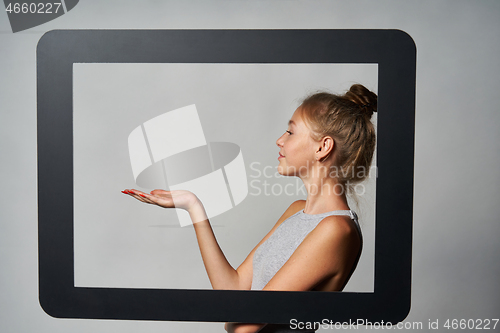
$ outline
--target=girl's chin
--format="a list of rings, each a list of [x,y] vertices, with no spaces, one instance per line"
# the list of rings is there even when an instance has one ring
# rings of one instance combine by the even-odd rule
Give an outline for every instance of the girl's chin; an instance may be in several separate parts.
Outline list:
[[[278,175],[279,174],[283,176],[292,176],[295,174],[290,174],[286,168],[279,166],[277,168]]]

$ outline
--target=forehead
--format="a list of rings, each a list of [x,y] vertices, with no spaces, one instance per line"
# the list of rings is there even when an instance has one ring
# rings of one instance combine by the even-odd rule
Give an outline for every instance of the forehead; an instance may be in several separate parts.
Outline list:
[[[307,134],[313,141],[317,141],[317,139],[314,131],[311,127],[311,125],[307,119],[303,111],[300,106],[295,110],[295,111],[290,120],[289,121],[289,126],[294,128],[297,133],[300,134],[300,133]]]
[[[303,124],[303,120],[302,113],[299,106],[299,108],[296,109],[289,121],[288,124],[291,125],[299,126]]]
[[[309,130],[309,127],[305,120],[304,115],[301,109],[301,107],[300,107],[298,108],[297,108],[288,122],[289,126],[299,127],[301,128],[305,128]]]

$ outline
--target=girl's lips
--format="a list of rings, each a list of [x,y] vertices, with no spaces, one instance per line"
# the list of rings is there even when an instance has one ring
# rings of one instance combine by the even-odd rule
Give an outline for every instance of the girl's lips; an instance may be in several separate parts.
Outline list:
[[[279,156],[278,159],[283,158],[285,157],[280,153],[279,152]]]

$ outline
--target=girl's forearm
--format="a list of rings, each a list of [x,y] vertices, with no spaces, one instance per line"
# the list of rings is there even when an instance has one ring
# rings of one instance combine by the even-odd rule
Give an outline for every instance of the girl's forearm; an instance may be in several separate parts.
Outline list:
[[[192,220],[201,254],[209,279],[214,289],[219,289],[236,290],[240,289],[239,282],[239,277],[237,272],[230,264],[227,260],[224,254],[220,248],[204,209],[203,205],[199,202],[191,208],[188,211]]]

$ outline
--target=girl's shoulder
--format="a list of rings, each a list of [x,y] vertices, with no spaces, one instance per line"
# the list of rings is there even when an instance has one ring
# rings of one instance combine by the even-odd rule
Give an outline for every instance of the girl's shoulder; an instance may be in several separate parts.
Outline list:
[[[336,243],[344,247],[351,248],[353,251],[361,246],[362,242],[362,237],[360,231],[356,225],[356,223],[350,216],[342,215],[331,215],[322,219],[315,228],[308,236],[310,238],[328,238],[331,243]]]
[[[271,231],[271,233],[280,225],[286,220],[290,217],[297,213],[305,208],[305,205],[306,201],[304,200],[297,200],[291,204],[279,219]]]
[[[306,200],[297,200],[291,204],[287,210],[288,211],[292,212],[291,216],[292,215],[304,209],[305,208]]]
[[[303,210],[304,210],[306,202],[306,200],[297,200],[291,204],[285,212],[280,220],[284,221],[285,220],[290,217]]]

